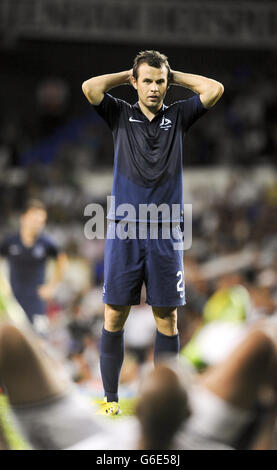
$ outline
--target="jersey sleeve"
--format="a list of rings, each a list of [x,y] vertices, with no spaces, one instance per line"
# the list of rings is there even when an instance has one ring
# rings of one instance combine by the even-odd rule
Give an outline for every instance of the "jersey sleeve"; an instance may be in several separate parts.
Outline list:
[[[121,109],[120,101],[109,94],[105,93],[103,99],[99,105],[93,105],[93,106],[95,110],[107,123],[111,129],[112,130],[114,130],[117,126]]]
[[[187,131],[194,122],[206,113],[208,109],[204,107],[200,99],[200,95],[197,94],[192,97],[185,100],[179,101],[179,109],[182,117],[183,131]]]
[[[10,237],[6,238],[0,242],[0,256],[4,256],[2,257],[8,256],[9,252],[10,241]]]
[[[46,249],[47,256],[55,258],[57,258],[58,254],[62,251],[61,250],[59,246],[51,237],[48,236],[44,238],[44,242]]]

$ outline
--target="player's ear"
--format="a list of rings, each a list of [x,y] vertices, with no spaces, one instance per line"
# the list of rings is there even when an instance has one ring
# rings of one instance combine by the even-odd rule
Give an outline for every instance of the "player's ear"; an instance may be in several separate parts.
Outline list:
[[[137,80],[136,79],[132,74],[131,79],[131,83],[133,87],[137,90]]]

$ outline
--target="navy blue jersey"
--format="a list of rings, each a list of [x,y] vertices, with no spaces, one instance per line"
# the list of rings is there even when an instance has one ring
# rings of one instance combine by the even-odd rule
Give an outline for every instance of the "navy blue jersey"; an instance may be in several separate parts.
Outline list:
[[[48,257],[52,257],[56,258],[59,252],[59,248],[53,240],[48,235],[42,234],[37,238],[34,244],[30,248],[24,245],[19,234],[15,234],[6,238],[0,245],[0,255],[4,256],[8,259],[10,270],[10,283],[14,294],[20,304],[30,319],[35,314],[42,314],[45,310],[45,305],[43,301],[39,296],[37,292],[40,285],[44,284],[45,280],[45,273],[46,261]]]
[[[169,106],[164,105],[151,122],[141,110],[138,103],[131,105],[124,101],[113,97],[105,92],[102,102],[94,108],[100,116],[104,118],[112,131],[114,143],[114,176],[112,194],[115,198],[115,207],[111,206],[107,219],[116,220],[123,218],[130,221],[134,219],[126,214],[119,215],[117,211],[118,206],[122,204],[131,204],[135,209],[135,220],[147,221],[139,215],[139,204],[153,204],[157,205],[168,204],[171,208],[173,204],[178,204],[181,212],[183,207],[182,190],[182,170],[183,136],[195,121],[206,112],[201,102],[199,95],[195,95],[191,98],[175,102]],[[177,219],[170,214],[170,218],[162,220],[178,222],[182,219],[180,212]],[[157,216],[161,221],[161,213]]]

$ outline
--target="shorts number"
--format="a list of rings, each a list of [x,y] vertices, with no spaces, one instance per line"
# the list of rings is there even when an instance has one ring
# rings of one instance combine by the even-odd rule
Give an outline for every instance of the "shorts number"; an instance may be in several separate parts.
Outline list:
[[[182,292],[182,294],[180,294],[180,297],[183,298],[184,296],[184,285],[180,285],[183,284],[183,273],[182,271],[178,271],[176,275],[177,277],[181,277],[180,278],[177,283],[177,290],[178,292]]]

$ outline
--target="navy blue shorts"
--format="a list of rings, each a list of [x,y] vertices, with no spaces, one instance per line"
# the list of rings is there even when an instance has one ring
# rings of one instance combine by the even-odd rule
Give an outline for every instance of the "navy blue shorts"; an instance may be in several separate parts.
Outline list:
[[[144,281],[146,288],[146,302],[152,306],[168,306],[177,307],[185,304],[185,293],[183,259],[183,249],[173,249],[183,240],[180,226],[176,225],[171,230],[169,223],[167,228],[159,224],[153,224],[150,233],[150,224],[140,224],[140,229],[136,223],[123,224],[116,221],[109,221],[105,246],[104,273],[103,302],[107,304],[120,305],[136,305],[140,304],[141,289]],[[153,239],[153,233],[158,238]],[[126,225],[128,229],[127,234]]]

